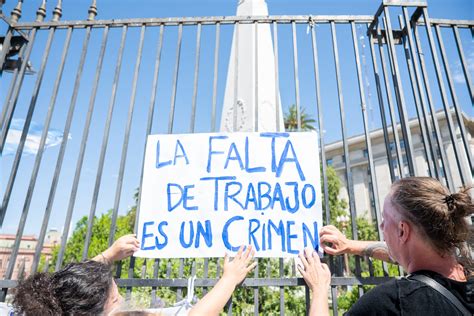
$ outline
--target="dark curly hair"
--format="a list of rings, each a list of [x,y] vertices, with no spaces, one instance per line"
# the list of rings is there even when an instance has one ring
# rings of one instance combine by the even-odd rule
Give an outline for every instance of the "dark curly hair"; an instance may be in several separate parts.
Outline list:
[[[69,264],[61,270],[53,273],[37,273],[20,282],[16,288],[13,301],[13,306],[16,312],[25,316],[34,315],[85,315],[98,314],[102,313],[110,291],[113,281],[110,266],[94,261],[87,261],[79,263],[73,263]]]

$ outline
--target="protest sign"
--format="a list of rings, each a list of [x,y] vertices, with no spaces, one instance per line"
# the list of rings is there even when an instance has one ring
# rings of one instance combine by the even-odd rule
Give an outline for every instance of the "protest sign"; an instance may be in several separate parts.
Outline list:
[[[320,166],[316,132],[303,132],[299,133],[255,133],[150,135],[147,141],[137,235],[142,247],[134,256],[152,258],[218,257],[237,251],[240,245],[253,245],[258,257],[292,257],[305,247],[319,248],[318,230],[322,223],[322,212],[320,186]]]

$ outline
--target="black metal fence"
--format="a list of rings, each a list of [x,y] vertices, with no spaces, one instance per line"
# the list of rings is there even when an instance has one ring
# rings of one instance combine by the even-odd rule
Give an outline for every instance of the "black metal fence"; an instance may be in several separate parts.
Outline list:
[[[55,8],[50,21],[45,21],[45,2],[38,8],[36,22],[19,22],[23,6],[21,0],[8,18],[1,14],[6,26],[0,58],[2,98],[0,149],[3,169],[1,195],[0,223],[7,233],[14,226],[15,240],[10,250],[4,277],[0,282],[4,294],[17,283],[13,278],[21,241],[25,231],[40,232],[30,271],[38,271],[44,242],[51,220],[64,223],[55,270],[62,266],[71,225],[82,215],[89,215],[82,258],[88,257],[96,211],[112,208],[109,244],[114,241],[119,213],[127,209],[141,181],[146,136],[153,133],[214,132],[220,113],[224,85],[233,31],[246,24],[268,24],[272,31],[277,82],[284,105],[296,104],[299,121],[303,109],[317,118],[325,204],[329,207],[326,151],[329,133],[336,134],[341,143],[343,166],[340,175],[346,190],[353,238],[358,238],[355,197],[351,140],[358,134],[362,135],[368,176],[365,184],[370,196],[372,219],[379,224],[381,203],[378,185],[409,175],[428,175],[438,178],[451,189],[472,183],[474,122],[471,117],[474,91],[468,63],[472,55],[472,36],[474,21],[431,19],[425,2],[384,1],[374,16],[325,16],[211,17],[96,20],[97,10],[95,2],[90,6],[88,20],[62,21],[61,1]],[[198,287],[212,287],[221,272],[214,260],[179,261],[178,275],[173,275],[170,260],[155,260],[141,263],[141,278],[133,277],[136,262],[133,258],[128,266],[128,278],[118,280],[119,286],[127,288],[129,295],[136,287],[151,288],[151,301],[155,300],[157,287],[175,288],[178,299],[187,284],[185,268],[190,266]],[[285,288],[305,286],[303,280],[297,276],[293,264],[280,259],[266,261],[242,285],[253,289],[253,311],[256,315],[260,312],[259,288],[274,287],[279,294],[280,315],[285,313]],[[335,273],[331,283],[332,309],[337,314],[337,289],[356,286],[362,296],[364,285],[381,283],[390,277],[385,264],[383,276],[375,276],[372,262],[365,258],[356,258],[350,275],[342,275],[340,259],[332,262]],[[383,136],[383,155],[389,179],[378,173],[374,163],[374,133],[381,128]],[[44,122],[34,154],[27,154],[28,134],[35,120]],[[63,126],[58,149],[47,149],[51,126]],[[7,155],[8,139],[18,135],[15,148]],[[15,118],[21,118],[21,129],[12,128]],[[325,206],[325,219],[330,219],[331,208]],[[216,274],[209,272],[210,266],[217,268]],[[309,295],[306,288],[305,295],[308,304]]]

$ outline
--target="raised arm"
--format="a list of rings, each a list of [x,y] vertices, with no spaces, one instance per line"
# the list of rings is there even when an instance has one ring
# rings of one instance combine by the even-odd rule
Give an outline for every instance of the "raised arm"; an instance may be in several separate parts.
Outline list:
[[[100,262],[107,264],[111,264],[115,261],[121,260],[130,256],[135,252],[139,250],[140,244],[134,234],[128,234],[130,235],[125,235],[117,239],[112,245],[112,246],[107,249],[92,259],[92,260]]]
[[[390,256],[388,249],[385,242],[375,241],[366,241],[350,240],[334,226],[329,225],[323,227],[320,232],[320,238],[321,246],[325,252],[331,255],[338,255],[346,253],[355,255],[366,256],[392,263],[396,263]]]
[[[243,281],[249,272],[253,270],[257,264],[256,262],[251,263],[254,253],[251,246],[248,246],[245,252],[243,245],[239,250],[234,259],[231,261],[226,253],[224,260],[224,272],[221,278],[209,293],[202,298],[191,310],[188,315],[191,316],[205,316],[218,315],[222,310],[234,291],[237,285]]]
[[[308,316],[329,316],[328,299],[328,292],[331,280],[331,274],[328,266],[320,261],[319,255],[312,249],[306,248],[304,252],[300,252],[299,256],[303,264],[303,268],[298,264],[298,270],[299,270],[312,293],[311,304]]]

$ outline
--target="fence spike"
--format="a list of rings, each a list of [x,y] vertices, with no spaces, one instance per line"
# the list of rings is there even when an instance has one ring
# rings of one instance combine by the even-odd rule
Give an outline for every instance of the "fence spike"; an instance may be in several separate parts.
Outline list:
[[[57,4],[53,11],[53,14],[52,21],[59,21],[59,20],[62,16],[62,0],[58,0]]]
[[[15,8],[12,10],[11,15],[11,22],[16,23],[21,18],[22,14],[22,8],[23,0],[18,0],[18,2]]]
[[[97,11],[96,0],[93,0],[91,6],[89,8],[88,12],[89,14],[88,19],[89,21],[94,20],[97,14]]]
[[[46,0],[42,0],[42,4],[41,5],[36,12],[36,22],[40,22],[44,21],[44,19],[46,15]]]

